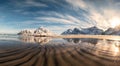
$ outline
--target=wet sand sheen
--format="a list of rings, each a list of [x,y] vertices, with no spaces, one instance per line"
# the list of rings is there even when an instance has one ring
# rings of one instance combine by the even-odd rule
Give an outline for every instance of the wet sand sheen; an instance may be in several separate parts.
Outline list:
[[[46,37],[59,38],[88,38],[97,39],[101,39],[114,40],[120,40],[120,36],[116,35],[86,35],[82,34],[74,35],[76,34],[72,34],[70,35],[60,35],[50,36],[52,35],[48,36],[44,36]],[[39,35],[32,35],[35,37],[42,37]]]
[[[108,52],[106,49],[106,52],[99,52],[103,55],[99,56],[98,54],[94,53],[95,50],[98,51],[103,51],[100,49],[94,49],[93,47],[96,47],[92,44],[80,44],[82,43],[76,44],[69,44],[60,43],[60,44],[56,45],[58,44],[50,44],[52,45],[48,44],[44,45],[34,44],[23,44],[19,45],[22,47],[15,47],[10,49],[9,47],[9,49],[5,48],[6,49],[0,49],[1,53],[0,51],[0,66],[10,66],[8,65],[13,66],[85,66],[89,65],[94,66],[101,66],[105,65],[118,66],[120,62],[120,57],[116,56],[112,56],[111,54],[107,54],[107,56],[104,54]],[[111,59],[111,58],[115,58],[116,59]]]

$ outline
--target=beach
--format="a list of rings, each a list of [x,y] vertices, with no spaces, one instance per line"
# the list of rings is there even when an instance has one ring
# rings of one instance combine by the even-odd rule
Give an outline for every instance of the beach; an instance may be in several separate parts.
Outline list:
[[[115,41],[110,41],[98,40],[97,43],[94,44],[90,42],[84,41],[83,43],[80,39],[77,43],[73,42],[77,39],[69,39],[69,41],[67,41],[64,39],[58,39],[56,40],[55,38],[50,41],[46,43],[39,43],[38,40],[35,44],[35,42],[29,42],[28,39],[26,39],[24,37],[24,41],[17,40],[0,40],[0,66],[34,66],[90,66],[105,66],[103,65],[110,66],[118,66],[120,62],[120,58],[119,57],[120,55],[119,48],[118,44],[114,44],[119,42]],[[26,43],[25,40],[27,41]]]

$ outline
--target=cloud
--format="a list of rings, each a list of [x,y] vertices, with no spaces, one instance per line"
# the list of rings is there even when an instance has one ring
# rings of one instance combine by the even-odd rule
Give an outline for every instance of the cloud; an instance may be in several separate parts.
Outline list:
[[[35,2],[34,0],[26,0],[25,4],[28,6],[32,6],[43,7],[47,7],[47,5],[39,2]]]
[[[73,0],[66,0],[70,5],[71,3],[73,7],[82,8],[86,8],[87,7],[86,3],[82,0],[75,0],[73,3]]]
[[[34,19],[38,20],[50,22],[59,22],[65,24],[71,24],[75,25],[82,24],[83,23],[81,19],[77,18],[79,16],[73,16],[69,14],[63,14],[55,12],[47,12],[49,13],[45,12],[40,12],[38,13],[46,14],[47,14],[47,15],[43,17],[44,16],[40,17],[37,17]]]
[[[45,16],[37,17],[34,19],[47,21],[50,22],[48,21],[55,22],[61,22],[65,24],[67,23],[79,25],[78,24],[86,23],[82,21],[84,20],[79,16],[70,14],[65,13],[67,14],[65,14],[56,12],[56,11],[40,12],[42,11],[36,13],[41,14]]]
[[[35,19],[40,20],[50,22],[58,22],[66,24],[74,24],[72,21],[65,19],[53,17],[38,17]]]
[[[67,2],[76,10],[77,10],[78,13],[81,9],[87,11],[85,12],[89,12],[87,14],[83,13],[82,15],[84,15],[86,19],[87,20],[92,24],[104,29],[109,28],[107,27],[111,27],[110,22],[111,19],[115,17],[120,18],[119,13],[119,7],[115,7],[120,4],[118,3],[113,2],[113,0],[107,1],[109,0],[101,1],[91,1],[79,0],[75,0],[74,2],[71,0],[66,0],[66,2]],[[116,4],[113,4],[114,3]]]
[[[69,20],[76,23],[80,23],[81,21],[78,19],[70,15],[69,15],[64,16]]]
[[[13,25],[15,29],[16,27],[27,28],[32,28],[42,26],[40,25],[46,26],[51,29],[55,31],[61,31],[66,30],[68,28],[73,27],[71,28],[78,27],[85,27],[96,26],[101,28],[106,29],[110,27],[111,27],[111,19],[116,18],[120,19],[120,12],[119,14],[120,6],[119,8],[120,3],[119,0],[73,0],[75,1],[71,0],[14,0],[16,1],[12,1],[8,4],[3,5],[2,9],[0,6],[1,11],[0,15],[2,13],[7,17],[4,17],[9,19],[4,19],[6,22],[5,24],[9,23],[9,25]],[[8,22],[8,21],[12,20],[10,21],[17,21],[15,22]],[[0,18],[4,18],[2,17],[0,17]],[[5,8],[8,7],[10,8]],[[57,29],[52,29],[55,28]],[[10,4],[11,2],[11,6]],[[12,9],[12,13],[11,11]],[[3,21],[2,23],[4,23]],[[65,27],[66,29],[64,29]],[[16,18],[13,18],[14,17]]]
[[[54,17],[53,16],[55,17],[64,18],[64,14],[54,11],[37,11],[36,14],[41,14],[42,15]]]
[[[13,1],[10,1],[14,4],[12,5],[17,8],[18,6],[21,10],[21,8],[24,9],[26,7],[48,7],[47,4],[46,4],[39,2],[38,2],[34,0],[17,0]]]

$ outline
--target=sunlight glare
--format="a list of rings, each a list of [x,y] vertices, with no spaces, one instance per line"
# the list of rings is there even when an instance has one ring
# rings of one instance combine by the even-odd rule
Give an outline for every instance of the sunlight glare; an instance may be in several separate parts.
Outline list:
[[[120,19],[117,17],[112,18],[110,21],[112,29],[113,28],[114,28],[119,25],[120,25]]]

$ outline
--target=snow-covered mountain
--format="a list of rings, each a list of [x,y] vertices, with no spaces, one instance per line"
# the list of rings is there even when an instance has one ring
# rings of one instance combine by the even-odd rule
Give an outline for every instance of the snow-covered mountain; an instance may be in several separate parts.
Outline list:
[[[61,34],[64,34],[62,35],[69,34],[85,34],[98,35],[102,34],[104,31],[103,30],[98,28],[94,26],[89,28],[85,28],[79,29],[80,28],[75,28],[72,30],[73,29],[69,29]]]
[[[88,28],[82,28],[78,29],[80,28],[68,29],[68,30],[63,32],[62,34],[64,35],[69,34],[84,34],[97,35],[120,35],[120,25],[118,26],[117,26],[114,28],[109,28],[105,31],[103,31],[103,30],[98,28],[95,26]]]
[[[53,33],[49,30],[45,28],[41,27],[39,28],[34,31],[34,35],[52,35]]]
[[[86,28],[81,30],[84,34],[88,34],[95,35],[99,35],[103,33],[104,31],[103,30],[98,28],[99,27],[93,26],[95,27]]]
[[[24,30],[18,33],[18,35],[54,35],[52,34],[54,33],[49,30],[43,27],[39,27],[38,29],[34,30]]]
[[[103,33],[106,35],[120,35],[120,26],[118,26],[114,28],[109,28]]]
[[[68,29],[68,30],[63,32],[62,34],[82,34],[82,33],[78,28],[74,28],[72,31],[72,29]]]
[[[62,34],[72,34],[73,30],[72,29],[68,29],[68,30],[63,32]]]
[[[23,30],[19,32],[18,35],[32,35],[34,33],[32,31],[28,30]]]

